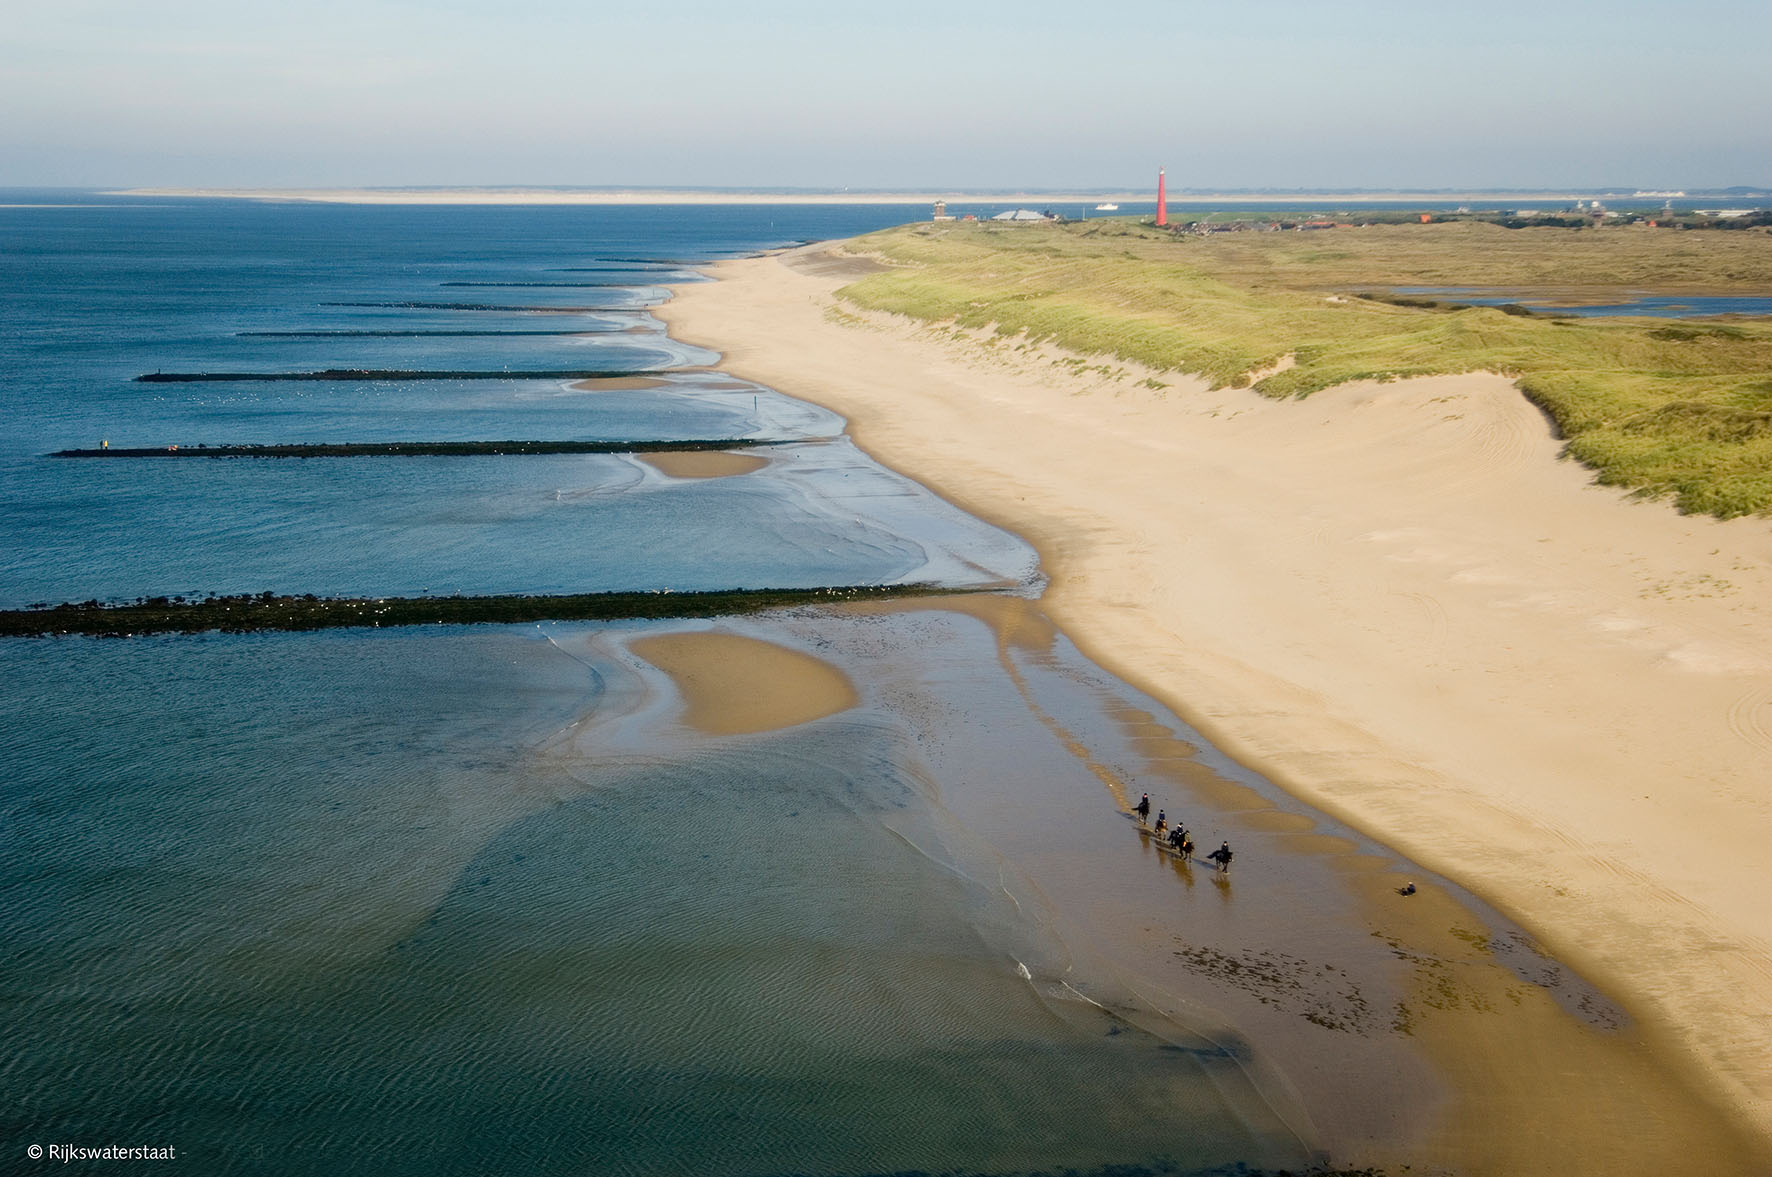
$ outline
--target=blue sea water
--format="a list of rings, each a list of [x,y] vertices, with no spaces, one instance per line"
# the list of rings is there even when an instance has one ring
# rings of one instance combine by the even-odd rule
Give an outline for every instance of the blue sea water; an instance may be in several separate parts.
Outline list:
[[[781,209],[396,209],[219,202],[103,204],[0,210],[0,283],[9,294],[0,328],[0,360],[12,376],[0,394],[0,480],[12,505],[0,575],[0,605],[243,591],[361,595],[735,588],[909,581],[983,562],[960,579],[1017,579],[1032,574],[1032,553],[860,458],[830,415],[729,379],[669,375],[664,389],[587,391],[561,379],[138,383],[135,376],[162,371],[285,373],[347,368],[492,371],[669,370],[718,358],[668,339],[658,321],[636,312],[612,333],[610,316],[399,308],[395,303],[454,299],[449,281],[541,282],[610,257],[692,261],[791,241]],[[632,457],[593,455],[524,459],[450,459],[117,463],[44,459],[54,449],[268,442],[549,439],[635,440],[726,437],[808,441],[808,446],[773,450],[768,468],[741,480],[666,479]],[[802,236],[844,235],[895,220],[900,210],[793,210]],[[479,331],[489,319],[497,331],[588,329],[576,335],[278,334],[301,331]],[[663,290],[605,287],[602,302],[657,303]],[[521,287],[514,301],[559,306],[581,295]],[[916,500],[918,523],[907,536],[880,516],[905,514],[897,500]]]
[[[1083,682],[1079,656],[1006,674],[970,621],[823,616],[748,620],[746,633],[832,658],[865,688],[863,705],[820,722],[725,740],[695,735],[674,718],[671,686],[624,645],[671,622],[0,642],[1,1142],[176,1146],[179,1172],[210,1173],[844,1174],[1297,1166],[1313,1154],[1240,1047],[1106,1009],[1113,980],[1072,973],[1036,896],[956,830],[948,794],[980,779],[999,730],[1032,765],[1066,763],[1065,745],[1017,703],[1030,675]],[[1030,584],[1038,575],[1028,548],[866,460],[829,413],[699,367],[717,358],[671,342],[643,312],[445,310],[383,304],[651,305],[656,287],[444,286],[449,282],[544,282],[657,260],[671,266],[895,223],[902,208],[470,209],[124,200],[62,194],[48,207],[0,208],[0,487],[4,493],[0,604],[240,591],[384,594],[887,583]],[[762,470],[730,478],[676,479],[628,456],[89,461],[45,457],[61,447],[338,440],[786,438]],[[500,380],[143,384],[135,375],[172,370],[281,372],[366,366],[503,371]],[[659,385],[588,390],[519,373],[565,366],[659,368]]]

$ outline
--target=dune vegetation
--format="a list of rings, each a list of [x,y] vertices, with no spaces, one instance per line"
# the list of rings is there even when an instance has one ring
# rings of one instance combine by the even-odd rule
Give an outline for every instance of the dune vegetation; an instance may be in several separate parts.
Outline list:
[[[1216,387],[1250,385],[1269,397],[1300,397],[1348,381],[1479,371],[1507,374],[1556,421],[1571,456],[1593,468],[1602,483],[1673,500],[1681,510],[1725,517],[1772,513],[1772,323],[1760,319],[1557,318],[1516,307],[1468,307],[1388,293],[1399,286],[1453,286],[1553,292],[1561,299],[1603,301],[1627,293],[1772,294],[1772,235],[1623,227],[1507,229],[1483,223],[1351,226],[1311,232],[1176,234],[1127,220],[1050,225],[916,224],[869,235],[852,245],[889,266],[842,289],[855,306],[1049,343],[1075,353],[1204,377]]]

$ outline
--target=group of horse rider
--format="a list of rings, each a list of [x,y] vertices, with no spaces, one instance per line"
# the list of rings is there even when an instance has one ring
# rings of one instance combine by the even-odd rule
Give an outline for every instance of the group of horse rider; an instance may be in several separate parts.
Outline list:
[[[1171,827],[1164,810],[1159,809],[1153,832],[1155,836],[1186,859],[1192,856],[1195,845],[1188,832],[1179,820]],[[1221,873],[1227,873],[1234,854],[1226,841],[1216,850],[1205,856],[1216,864],[1216,869]],[[1134,810],[1142,827],[1148,821],[1151,808],[1149,794],[1144,792]]]

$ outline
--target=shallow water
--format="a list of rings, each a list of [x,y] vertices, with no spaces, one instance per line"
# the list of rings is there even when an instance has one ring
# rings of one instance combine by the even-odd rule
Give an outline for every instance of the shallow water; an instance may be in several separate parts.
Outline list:
[[[17,545],[0,570],[0,605],[17,608],[37,602],[266,591],[329,596],[395,596],[660,590],[683,591],[935,581],[954,585],[1020,583],[1034,576],[1035,557],[1021,542],[964,515],[910,482],[884,472],[843,440],[756,450],[768,463],[753,473],[718,480],[671,479],[634,456],[616,454],[386,458],[30,460],[16,463],[12,486],[23,500],[8,527]]]
[[[1224,1054],[1150,1033],[1022,975],[1018,962],[1056,956],[1010,898],[944,848],[938,782],[924,777],[904,723],[878,707],[781,733],[720,742],[687,737],[614,651],[621,629],[555,628],[20,642],[0,647],[7,682],[31,684],[7,699],[8,839],[4,933],[20,965],[11,975],[16,1049],[6,1064],[11,1139],[166,1139],[202,1171],[335,1171],[338,1161],[395,1172],[862,1173],[931,1168],[1002,1172],[1171,1158],[1192,1168],[1238,1160],[1283,1164],[1305,1155]]]
[[[458,370],[665,367],[712,362],[714,354],[669,340],[657,320],[343,305],[458,298],[443,282],[558,282],[563,268],[605,265],[597,253],[689,259],[777,242],[765,210],[664,218],[656,210],[570,211],[526,217],[442,209],[386,217],[361,210],[173,202],[158,211],[100,203],[83,209],[4,209],[0,273],[9,288],[0,358],[15,377],[0,389],[0,480],[11,506],[0,570],[0,608],[76,600],[250,592],[393,595],[715,589],[939,580],[958,585],[1027,580],[1035,574],[1032,551],[872,464],[846,443],[770,449],[768,467],[740,478],[677,481],[625,455],[451,458],[198,461],[48,460],[43,454],[66,447],[206,445],[315,441],[748,438],[829,442],[841,431],[835,415],[716,373],[666,373],[659,389],[584,389],[558,379],[138,384],[135,374],[162,370],[282,372],[364,367]],[[509,329],[564,319],[583,326],[625,324],[641,332],[555,336],[239,334],[257,332]],[[881,222],[881,210],[813,210],[804,220],[846,231]],[[600,301],[640,305],[664,297],[660,288],[600,286]],[[580,290],[521,286],[519,303],[570,304]],[[620,262],[639,280],[661,272]]]
[[[97,440],[85,434],[119,422],[97,421],[89,405],[65,407],[62,414],[36,418],[18,456],[33,458],[56,449],[89,447],[104,439],[115,446],[255,444],[271,439],[295,442],[347,442],[363,440],[489,440],[524,439],[621,440],[830,437],[842,432],[841,418],[813,405],[764,394],[767,390],[717,373],[665,372],[648,378],[661,386],[637,390],[550,380],[256,382],[158,385],[148,404],[136,406],[121,429]]]
[[[1395,293],[1436,297],[1459,303],[1478,306],[1522,305],[1542,314],[1577,317],[1614,317],[1701,318],[1725,316],[1747,316],[1760,317],[1772,315],[1772,296],[1661,296],[1644,294],[1618,302],[1570,304],[1527,290],[1496,293],[1486,289],[1446,287],[1397,287]]]

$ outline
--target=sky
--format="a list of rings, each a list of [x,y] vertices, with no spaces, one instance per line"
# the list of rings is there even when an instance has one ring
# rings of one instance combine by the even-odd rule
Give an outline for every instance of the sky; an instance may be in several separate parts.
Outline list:
[[[1690,188],[1772,184],[1772,3],[1723,0],[1692,8],[1659,0],[1453,3],[1136,0],[849,4],[839,0],[677,0],[664,4],[594,0],[290,0],[274,5],[228,0],[0,0],[0,186],[284,187],[482,185],[797,187],[823,189],[1146,189],[1161,164],[1174,188]]]

